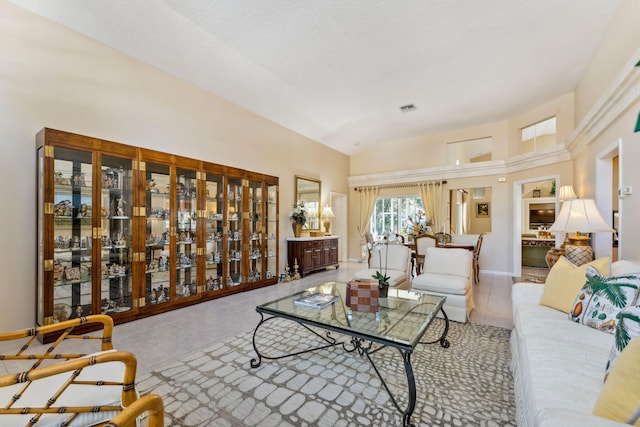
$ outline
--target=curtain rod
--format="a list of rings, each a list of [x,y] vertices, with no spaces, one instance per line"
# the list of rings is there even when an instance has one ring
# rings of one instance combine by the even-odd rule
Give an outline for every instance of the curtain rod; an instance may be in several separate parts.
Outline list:
[[[434,182],[437,184],[447,184],[446,180],[441,181],[426,181],[416,182],[402,183],[390,184],[386,184],[375,186],[366,186],[355,187],[354,190],[357,191],[361,189],[367,188],[371,188],[376,187],[380,189],[393,188],[401,188],[418,186],[420,184]]]

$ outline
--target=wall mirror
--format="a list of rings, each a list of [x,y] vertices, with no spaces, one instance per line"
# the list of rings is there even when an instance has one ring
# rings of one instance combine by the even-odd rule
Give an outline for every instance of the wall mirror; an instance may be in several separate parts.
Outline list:
[[[306,230],[318,230],[320,227],[319,219],[321,202],[321,181],[307,177],[295,176],[295,198],[296,202],[301,200],[305,202],[305,206],[307,210],[307,214],[308,218],[307,222],[302,228]]]
[[[478,188],[465,188],[453,189],[449,191],[449,229],[451,234],[471,234],[490,233],[492,220],[491,191],[491,187],[480,187]]]

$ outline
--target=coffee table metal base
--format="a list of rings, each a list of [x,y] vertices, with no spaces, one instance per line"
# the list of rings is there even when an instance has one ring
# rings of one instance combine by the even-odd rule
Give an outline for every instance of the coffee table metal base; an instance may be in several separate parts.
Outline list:
[[[351,336],[349,341],[340,341],[332,335],[332,331],[325,329],[321,323],[312,325],[326,330],[325,334],[320,334],[304,323],[284,316],[273,315],[265,318],[264,313],[259,311],[261,318],[253,333],[253,346],[257,357],[250,361],[251,368],[258,368],[262,363],[262,359],[269,360],[276,360],[299,355],[331,347],[340,346],[348,353],[356,352],[361,356],[365,356],[373,368],[398,411],[403,414],[403,426],[412,426],[410,419],[416,404],[416,388],[415,379],[411,362],[411,351],[404,348],[396,347],[402,356],[408,385],[408,405],[403,409],[398,402],[372,359],[371,355],[392,344],[381,344],[356,336]],[[256,344],[256,335],[260,327],[271,319],[284,318],[296,322],[326,343],[319,346],[276,356],[267,356],[259,351]],[[449,319],[444,309],[440,308],[444,321],[444,329],[440,337],[432,341],[419,342],[424,345],[439,343],[443,348],[447,348],[451,345],[446,338],[449,330]]]

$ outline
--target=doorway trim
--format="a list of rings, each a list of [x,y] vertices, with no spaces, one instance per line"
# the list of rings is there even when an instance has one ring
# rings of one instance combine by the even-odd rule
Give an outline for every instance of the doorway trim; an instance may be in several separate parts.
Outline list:
[[[548,175],[544,176],[536,177],[515,181],[513,183],[513,234],[513,258],[512,275],[515,277],[521,277],[522,273],[522,225],[523,227],[522,219],[523,215],[522,208],[523,200],[522,193],[523,185],[533,182],[550,180],[554,179],[556,182],[556,189],[560,188],[561,184],[559,175]],[[556,235],[556,248],[563,239]],[[558,191],[556,191],[556,212],[558,212]]]
[[[621,140],[619,137],[615,142],[609,145],[597,154],[596,161],[595,199],[596,205],[608,225],[613,228],[612,220],[613,202],[613,158],[619,154]],[[596,258],[607,256],[612,256],[613,250],[613,237],[612,233],[593,233],[591,237]]]
[[[338,245],[338,262],[341,262],[346,259],[347,249],[347,235],[347,204],[348,202],[346,193],[330,192],[330,206],[331,206],[335,216],[331,227],[332,233],[340,237]]]

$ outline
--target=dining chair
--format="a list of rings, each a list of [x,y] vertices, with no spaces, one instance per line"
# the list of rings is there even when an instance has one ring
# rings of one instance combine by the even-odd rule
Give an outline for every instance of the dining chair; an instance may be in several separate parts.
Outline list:
[[[477,285],[479,284],[479,259],[480,251],[483,240],[483,233],[481,233],[478,237],[473,253],[473,260],[474,280],[474,284]]]
[[[450,243],[452,242],[452,238],[451,234],[442,232],[437,232],[439,233],[435,233],[435,235],[438,245],[441,245],[446,243]]]
[[[418,276],[421,272],[425,260],[426,250],[429,247],[437,247],[437,240],[435,236],[427,233],[422,234],[418,235],[414,238],[414,242],[416,254],[416,273]]]

